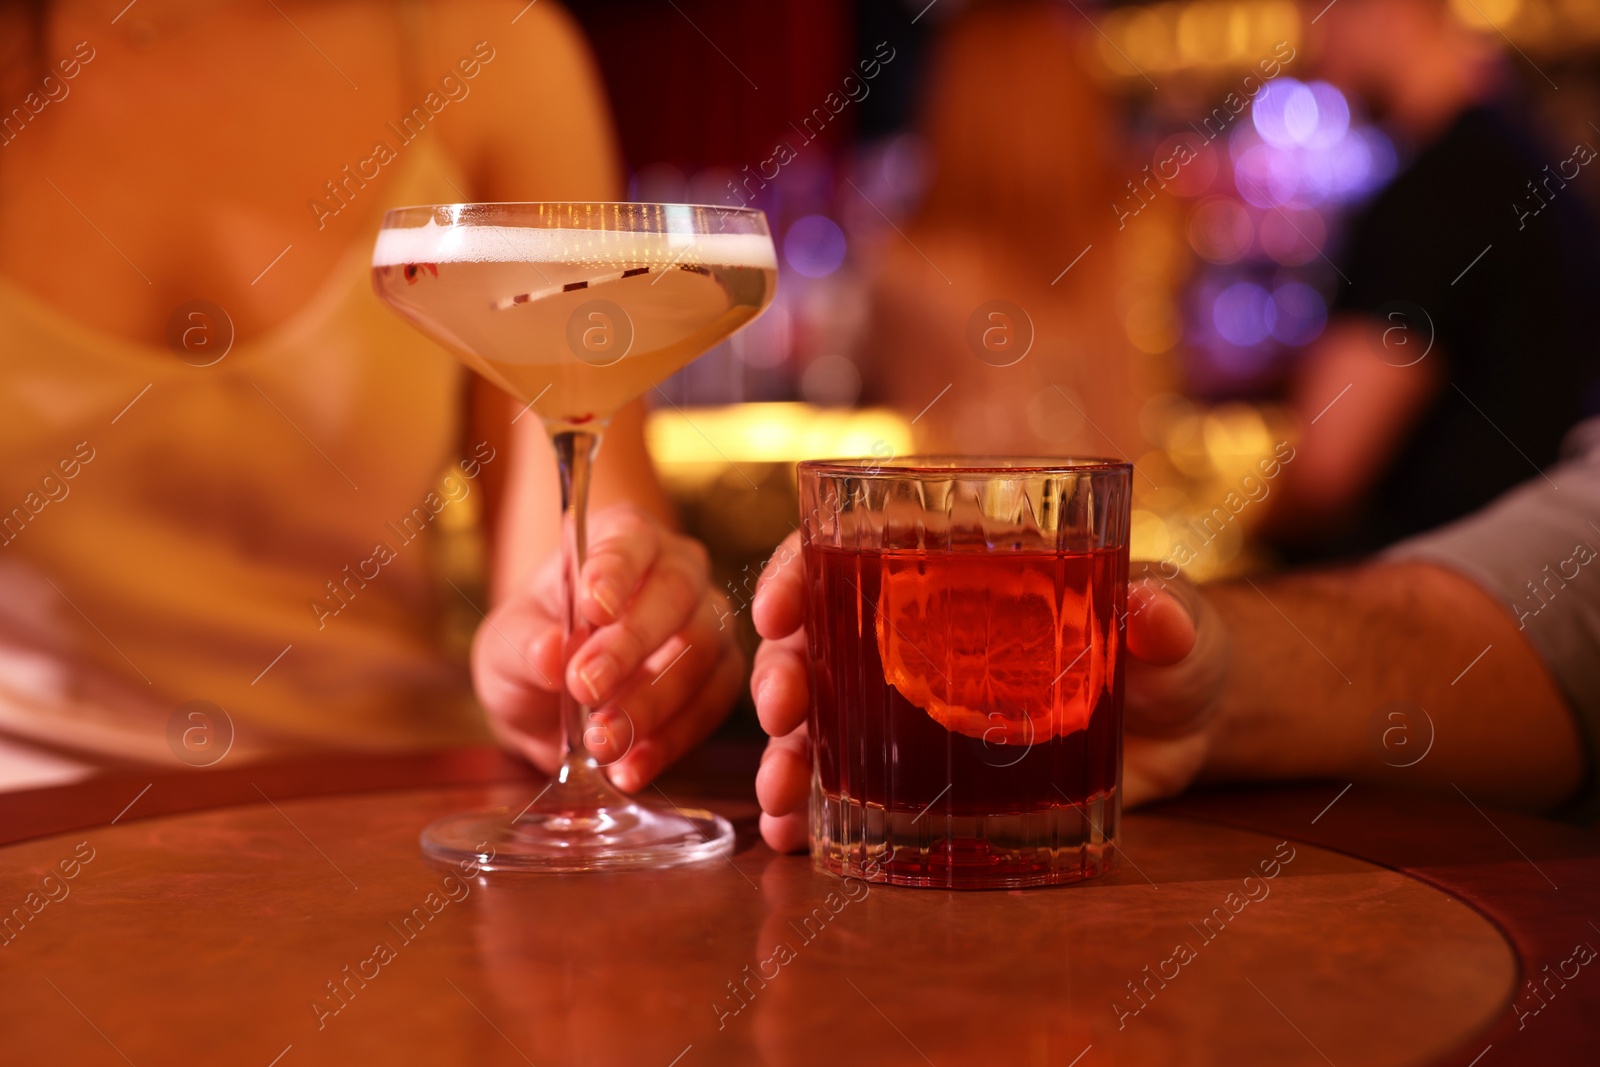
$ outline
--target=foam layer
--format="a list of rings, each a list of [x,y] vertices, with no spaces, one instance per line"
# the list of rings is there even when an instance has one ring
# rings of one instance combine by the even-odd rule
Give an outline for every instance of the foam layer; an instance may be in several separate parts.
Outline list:
[[[374,267],[423,262],[440,263],[476,262],[603,263],[625,266],[669,263],[777,269],[771,239],[753,234],[648,233],[575,229],[550,229],[498,226],[441,226],[431,221],[420,227],[381,230],[371,260]]]

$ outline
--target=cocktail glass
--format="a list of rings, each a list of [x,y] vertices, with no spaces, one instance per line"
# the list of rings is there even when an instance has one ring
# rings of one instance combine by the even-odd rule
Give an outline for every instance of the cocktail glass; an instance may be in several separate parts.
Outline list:
[[[563,510],[563,664],[591,631],[575,606],[575,592],[586,549],[585,517],[590,471],[606,424],[620,408],[753,319],[771,302],[776,282],[776,256],[764,216],[759,211],[692,205],[620,203],[438,204],[396,209],[386,215],[373,254],[374,289],[397,313],[538,414],[551,434],[559,467]],[[583,739],[594,713],[563,685],[560,699],[565,758],[548,788],[523,810],[497,809],[445,817],[425,828],[421,843],[426,854],[449,863],[470,858],[487,870],[575,871],[676,865],[728,853],[734,837],[730,823],[710,812],[643,805],[612,788]]]
[[[1129,549],[1130,465],[1101,460],[908,457],[886,461],[806,461],[799,473],[812,700],[809,729],[813,758],[811,849],[816,864],[837,874],[904,885],[958,888],[1017,887],[1074,882],[1113,869],[1119,817],[1123,641]]]

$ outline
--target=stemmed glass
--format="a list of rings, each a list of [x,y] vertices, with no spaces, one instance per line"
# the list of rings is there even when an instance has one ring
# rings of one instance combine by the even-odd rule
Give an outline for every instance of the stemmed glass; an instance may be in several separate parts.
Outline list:
[[[764,215],[760,211],[695,205],[620,203],[507,203],[417,206],[388,211],[375,246],[372,273],[375,290],[397,313],[538,414],[551,436],[559,466],[563,513],[563,665],[591,631],[574,602],[586,550],[586,506],[591,467],[607,422],[620,408],[756,317],[772,300],[776,281],[776,255]],[[470,858],[489,870],[573,871],[674,865],[726,854],[734,842],[731,824],[710,812],[643,805],[613,788],[582,741],[592,712],[563,685],[560,699],[564,757],[556,777],[527,808],[471,812],[442,818],[424,829],[421,844],[428,855],[451,863]]]

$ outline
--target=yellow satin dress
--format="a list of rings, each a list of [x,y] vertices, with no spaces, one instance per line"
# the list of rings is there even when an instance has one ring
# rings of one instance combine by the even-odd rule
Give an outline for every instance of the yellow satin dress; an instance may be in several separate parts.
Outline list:
[[[72,751],[177,764],[170,739],[175,713],[191,700],[214,703],[232,722],[234,759],[316,748],[404,749],[487,739],[464,664],[444,651],[439,622],[457,593],[435,573],[440,504],[457,509],[482,487],[459,468],[462,374],[452,357],[387,311],[370,290],[369,265],[373,230],[353,245],[312,301],[268,334],[234,346],[213,365],[202,366],[217,350],[175,351],[98,333],[0,277],[0,698],[0,736]],[[410,144],[393,194],[395,204],[456,201],[465,182],[429,138]]]

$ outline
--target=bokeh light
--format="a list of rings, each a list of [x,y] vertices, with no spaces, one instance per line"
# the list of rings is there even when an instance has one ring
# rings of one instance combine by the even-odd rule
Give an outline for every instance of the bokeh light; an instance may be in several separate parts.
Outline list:
[[[1309,84],[1308,89],[1315,103],[1317,120],[1315,128],[1303,143],[1314,149],[1326,149],[1336,144],[1348,134],[1350,123],[1349,105],[1345,97],[1337,88],[1326,82],[1314,82]]]
[[[800,275],[810,278],[823,278],[835,272],[843,264],[847,250],[847,243],[843,231],[833,220],[821,215],[809,215],[796,220],[789,228],[783,240],[783,254],[788,265]]]
[[[1247,203],[1259,208],[1272,208],[1288,202],[1295,192],[1297,178],[1287,153],[1274,151],[1269,145],[1258,143],[1245,149],[1235,161],[1235,182],[1238,193]]]
[[[1521,12],[1522,5],[1521,0],[1452,0],[1451,6],[1456,16],[1468,26],[1481,31],[1501,32],[1501,28],[1517,19]]]
[[[1378,130],[1368,127],[1355,132],[1342,140],[1330,150],[1330,162],[1332,166],[1333,194],[1339,201],[1350,202],[1362,199],[1389,181],[1397,171],[1397,156],[1392,142]]]
[[[1196,253],[1209,262],[1222,265],[1238,262],[1250,251],[1256,228],[1246,207],[1235,200],[1219,196],[1203,201],[1191,215],[1188,230],[1189,241]]]
[[[1275,339],[1287,345],[1296,346],[1307,344],[1321,334],[1326,324],[1327,306],[1321,294],[1311,286],[1302,282],[1292,281],[1279,286],[1270,294],[1274,313],[1270,332]]]
[[[1206,139],[1195,133],[1186,132],[1174,135],[1161,143],[1153,154],[1150,171],[1166,182],[1165,191],[1180,197],[1198,196],[1210,189],[1215,181],[1220,167],[1219,153]]]
[[[1125,316],[1124,328],[1129,339],[1140,351],[1150,354],[1159,354],[1170,350],[1181,338],[1183,325],[1181,316],[1172,301],[1157,295],[1147,295],[1133,301]]]
[[[1213,323],[1219,336],[1231,344],[1240,347],[1252,347],[1265,341],[1271,336],[1277,313],[1266,287],[1252,282],[1237,282],[1224,289],[1213,302]]]
[[[1314,210],[1300,210],[1286,208],[1265,213],[1261,220],[1259,230],[1262,251],[1276,263],[1288,266],[1299,266],[1319,258],[1320,250],[1326,242],[1326,227],[1320,213]]]
[[[1235,183],[1240,196],[1255,207],[1315,207],[1329,201],[1346,203],[1363,198],[1394,174],[1394,151],[1388,140],[1372,128],[1352,129],[1348,101],[1338,89],[1324,81],[1307,84],[1281,78],[1264,89],[1253,106],[1252,122],[1235,128],[1228,141],[1235,169]]]
[[[852,405],[860,398],[862,378],[854,362],[843,356],[835,354],[825,354],[813,360],[806,368],[799,383],[802,398],[809,403],[827,407]]]
[[[732,339],[732,349],[736,357],[747,366],[758,368],[775,368],[786,362],[792,353],[794,341],[794,325],[793,316],[784,300],[778,299],[763,314]]]
[[[1316,130],[1318,114],[1317,102],[1307,85],[1295,79],[1284,77],[1268,83],[1257,96],[1252,107],[1253,125],[1263,140],[1274,147],[1284,149],[1306,144]]]

